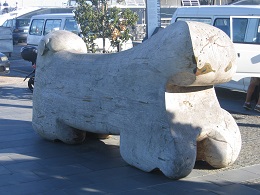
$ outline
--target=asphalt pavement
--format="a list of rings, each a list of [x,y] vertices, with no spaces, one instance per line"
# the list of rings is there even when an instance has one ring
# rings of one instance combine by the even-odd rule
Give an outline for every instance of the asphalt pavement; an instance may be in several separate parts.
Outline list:
[[[158,171],[154,171],[150,173],[146,173],[128,165],[121,159],[119,148],[120,136],[112,136],[108,139],[100,140],[90,137],[83,144],[74,146],[68,145],[58,142],[50,142],[42,139],[39,135],[34,132],[31,124],[32,112],[32,94],[23,79],[32,69],[31,64],[21,59],[19,52],[22,45],[14,46],[14,52],[10,58],[11,64],[11,74],[4,76],[0,76],[0,170],[0,194],[68,194],[150,194],[250,194],[255,195],[260,194],[260,120],[259,112],[245,110],[242,106],[245,98],[245,92],[241,92],[218,88],[216,88],[216,93],[222,108],[230,112],[237,123],[241,132],[242,146],[240,154],[236,162],[231,166],[221,169],[214,169],[204,162],[196,162],[194,169],[187,177],[177,181],[166,178],[163,174]]]

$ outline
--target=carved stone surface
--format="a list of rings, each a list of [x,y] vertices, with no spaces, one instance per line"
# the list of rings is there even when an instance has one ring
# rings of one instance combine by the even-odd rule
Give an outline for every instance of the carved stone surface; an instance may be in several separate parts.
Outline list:
[[[33,100],[33,127],[41,136],[49,140],[60,140],[69,144],[81,143],[85,139],[86,131],[103,134],[120,134],[120,151],[123,158],[126,162],[145,171],[149,171],[158,168],[168,177],[177,179],[188,175],[193,168],[196,159],[204,160],[214,167],[219,168],[231,165],[238,157],[241,146],[241,139],[238,127],[231,115],[220,107],[215,92],[213,85],[219,83],[229,81],[236,69],[234,64],[236,56],[232,43],[225,33],[216,28],[205,24],[193,22],[178,22],[169,26],[138,46],[123,52],[112,54],[86,54],[86,48],[81,48],[82,44],[80,38],[64,31],[56,31],[47,35],[41,42],[38,49],[37,67]],[[70,41],[69,46],[66,41]]]

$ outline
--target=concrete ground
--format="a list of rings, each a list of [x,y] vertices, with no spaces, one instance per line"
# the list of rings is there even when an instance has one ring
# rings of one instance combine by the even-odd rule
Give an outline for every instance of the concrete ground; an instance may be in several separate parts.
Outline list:
[[[0,76],[0,194],[14,194],[53,194],[57,195],[80,194],[167,194],[238,194],[255,195],[260,194],[260,118],[259,113],[252,111],[247,111],[242,108],[245,93],[230,91],[231,90],[216,89],[219,100],[222,107],[232,113],[240,129],[242,138],[242,147],[240,155],[235,164],[227,168],[221,169],[214,169],[204,162],[197,162],[191,174],[180,180],[172,180],[165,177],[161,172],[157,171],[147,173],[130,166],[120,157],[119,146],[120,136],[113,136],[108,139],[100,140],[90,137],[82,145],[67,145],[60,142],[50,142],[43,139],[37,134],[34,131],[31,124],[32,114],[32,94],[27,87],[27,83],[23,81],[23,74],[18,75],[13,73],[6,76]]]

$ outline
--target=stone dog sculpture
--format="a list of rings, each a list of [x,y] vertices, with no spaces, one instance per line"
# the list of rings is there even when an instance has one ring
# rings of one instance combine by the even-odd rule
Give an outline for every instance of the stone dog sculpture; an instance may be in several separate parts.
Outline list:
[[[43,38],[38,48],[37,66],[33,102],[33,128],[43,137],[49,140],[58,140],[70,144],[75,144],[83,142],[87,132],[93,132],[99,134],[120,134],[120,152],[123,159],[129,164],[147,172],[158,168],[168,177],[176,179],[187,176],[193,169],[196,159],[206,161],[215,168],[221,168],[232,164],[238,157],[241,146],[241,138],[238,126],[230,114],[221,108],[218,102],[213,85],[215,84],[229,81],[236,69],[234,62],[236,57],[232,43],[225,33],[215,27],[200,23],[192,22],[178,22],[169,26],[141,44],[127,51],[111,54],[88,54],[82,40],[77,36],[66,31],[57,31],[49,34]]]

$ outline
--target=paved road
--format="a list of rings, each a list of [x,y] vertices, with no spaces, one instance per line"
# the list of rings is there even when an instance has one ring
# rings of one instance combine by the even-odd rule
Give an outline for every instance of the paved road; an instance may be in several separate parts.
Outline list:
[[[14,45],[14,50],[11,56],[9,59],[11,62],[11,72],[10,76],[20,76],[22,77],[26,75],[32,71],[33,69],[30,62],[23,60],[20,55],[20,51],[23,46],[25,46],[25,44],[20,44],[18,45]]]
[[[242,140],[242,148],[239,156],[237,160],[232,166],[222,169],[213,169],[203,162],[197,162],[191,174],[187,177],[179,181],[173,181],[166,178],[160,173],[156,172],[148,174],[134,168],[126,164],[120,156],[119,148],[120,136],[113,136],[109,139],[103,140],[88,139],[84,144],[75,146],[70,146],[60,143],[46,142],[34,133],[31,125],[32,107],[32,94],[27,87],[26,82],[23,82],[23,77],[30,72],[30,64],[20,59],[17,52],[21,46],[15,46],[15,52],[11,58],[11,74],[6,76],[0,77],[0,133],[0,194],[87,194],[91,193],[104,194],[225,194],[260,194],[260,117],[258,113],[253,111],[245,111],[242,106],[245,97],[245,93],[238,92],[217,88],[216,90],[218,98],[222,107],[230,112],[236,121],[240,129]]]

